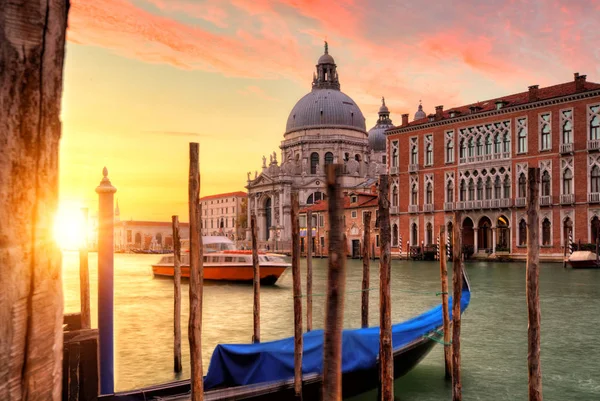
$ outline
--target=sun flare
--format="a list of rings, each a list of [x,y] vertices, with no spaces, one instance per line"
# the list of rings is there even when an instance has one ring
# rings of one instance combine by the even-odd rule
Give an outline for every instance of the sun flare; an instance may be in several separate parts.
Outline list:
[[[74,207],[71,205],[61,205],[56,215],[54,225],[54,238],[61,249],[65,249],[74,250],[79,248],[84,242],[86,230],[83,215],[79,207]]]

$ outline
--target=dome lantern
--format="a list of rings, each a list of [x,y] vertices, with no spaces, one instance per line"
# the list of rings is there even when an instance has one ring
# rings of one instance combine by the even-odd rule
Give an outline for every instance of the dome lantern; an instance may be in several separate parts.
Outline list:
[[[328,52],[328,44],[325,40],[324,50],[324,54],[320,57],[316,66],[316,76],[313,77],[313,84],[312,82],[313,89],[331,89],[340,90],[340,85],[337,73],[335,62],[333,58]]]

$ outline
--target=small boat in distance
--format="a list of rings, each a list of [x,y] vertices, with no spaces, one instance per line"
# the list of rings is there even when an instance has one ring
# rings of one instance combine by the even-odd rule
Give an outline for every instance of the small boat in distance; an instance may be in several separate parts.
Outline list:
[[[600,267],[600,265],[597,254],[593,252],[589,251],[574,251],[568,259],[568,262],[571,267],[575,269],[592,268],[596,268]]]
[[[211,236],[205,236],[203,240],[204,257],[203,255],[204,280],[246,282],[252,282],[254,273],[252,259],[252,250],[236,250],[232,241],[225,237]],[[261,284],[273,285],[290,265],[283,259],[282,255],[270,253],[259,252],[260,278]],[[174,277],[174,254],[162,257],[158,263],[152,265],[153,276]],[[189,240],[182,240],[181,271],[182,277],[189,278],[190,274],[190,267]]]

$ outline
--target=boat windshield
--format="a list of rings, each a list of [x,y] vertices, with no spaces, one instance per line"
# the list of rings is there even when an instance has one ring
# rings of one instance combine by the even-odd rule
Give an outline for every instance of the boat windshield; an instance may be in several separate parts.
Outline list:
[[[204,236],[202,237],[204,252],[209,253],[225,251],[230,250],[235,250],[235,244],[228,238],[224,236]],[[182,239],[181,242],[181,247],[182,251],[189,251],[190,247],[190,239]]]

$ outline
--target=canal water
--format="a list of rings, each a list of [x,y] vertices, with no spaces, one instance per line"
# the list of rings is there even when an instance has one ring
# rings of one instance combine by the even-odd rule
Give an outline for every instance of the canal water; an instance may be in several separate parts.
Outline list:
[[[468,400],[527,400],[527,313],[525,293],[525,263],[465,263],[472,287],[471,305],[463,316],[461,345],[463,389],[464,398]],[[600,270],[579,270],[563,269],[561,264],[542,264],[540,277],[542,316],[542,365],[544,400],[600,400]],[[121,391],[189,377],[188,341],[183,341],[183,374],[177,378],[172,371],[173,280],[153,278],[150,265],[159,259],[160,255],[115,254],[115,390]],[[206,282],[205,286],[202,342],[205,373],[216,343],[249,343],[252,335],[252,285],[214,284]],[[438,263],[392,261],[392,319],[395,324],[442,302],[435,293],[440,290]],[[444,373],[442,347],[438,345],[413,371],[395,382],[396,397],[404,401],[435,401],[451,398],[451,384],[443,379]],[[293,335],[292,276],[288,270],[280,279],[277,286],[261,288],[261,340],[267,341]],[[344,327],[353,328],[360,326],[360,291],[362,266],[359,260],[348,260]],[[78,253],[65,252],[63,256],[63,274],[66,312],[79,311]],[[314,328],[323,327],[327,259],[314,259]],[[378,261],[373,261],[371,270],[370,325],[378,325]],[[97,254],[90,253],[92,324],[96,328]],[[187,331],[188,304],[187,299],[188,283],[182,284],[182,332],[185,338]],[[376,400],[376,392],[356,396],[353,401]]]

